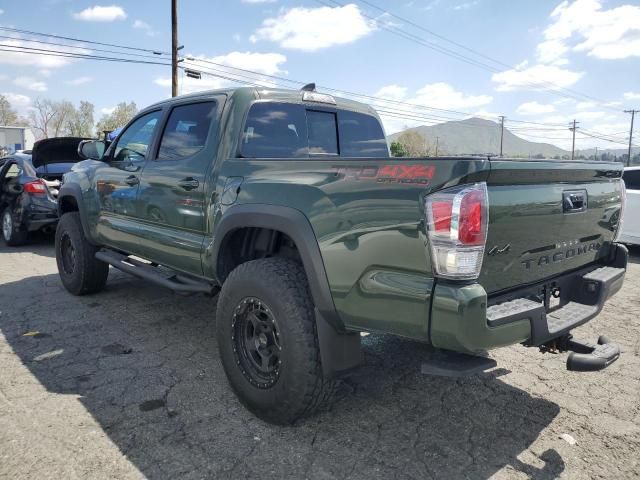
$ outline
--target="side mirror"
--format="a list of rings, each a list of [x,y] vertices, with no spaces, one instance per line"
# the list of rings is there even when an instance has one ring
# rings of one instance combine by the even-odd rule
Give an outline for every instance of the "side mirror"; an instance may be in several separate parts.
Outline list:
[[[84,140],[79,143],[78,148],[78,155],[83,159],[100,160],[103,156],[106,149],[106,142],[99,140]]]

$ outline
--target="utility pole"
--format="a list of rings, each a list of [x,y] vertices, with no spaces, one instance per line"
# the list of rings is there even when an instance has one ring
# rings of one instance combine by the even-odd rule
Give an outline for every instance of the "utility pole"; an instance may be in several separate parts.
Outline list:
[[[172,37],[172,50],[171,48],[172,56],[172,97],[176,97],[178,94],[178,30],[177,7],[177,0],[171,0],[171,15]]]
[[[636,113],[640,112],[640,110],[636,110],[632,109],[633,110],[627,110],[623,111],[626,113],[631,113],[631,124],[629,137],[628,155],[627,162],[627,166],[630,166],[631,162],[632,143],[632,139],[634,122],[635,113]]]
[[[439,138],[439,136],[436,136],[435,154],[436,158],[438,155]]]
[[[500,138],[500,157],[504,156],[503,155],[503,146],[504,128],[504,124],[505,116],[499,116],[500,120],[501,131]]]
[[[573,132],[572,149],[571,156],[571,160],[574,160],[575,150],[575,139],[576,131],[579,127],[576,126],[578,122],[574,119],[572,123],[572,127],[568,128]]]

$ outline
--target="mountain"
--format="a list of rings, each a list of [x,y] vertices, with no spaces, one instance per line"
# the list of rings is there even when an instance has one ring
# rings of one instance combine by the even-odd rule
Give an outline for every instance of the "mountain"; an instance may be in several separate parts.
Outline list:
[[[498,154],[500,149],[500,124],[495,122],[479,118],[471,118],[460,121],[452,121],[431,126],[421,126],[409,129],[393,134],[388,137],[390,143],[397,140],[404,132],[415,131],[422,135],[428,143],[435,144],[437,136],[440,150],[452,155],[477,154]],[[503,144],[503,152],[505,156],[515,156],[526,157],[540,155],[549,158],[557,156],[569,155],[571,153],[551,144],[531,142],[512,134],[505,126]]]

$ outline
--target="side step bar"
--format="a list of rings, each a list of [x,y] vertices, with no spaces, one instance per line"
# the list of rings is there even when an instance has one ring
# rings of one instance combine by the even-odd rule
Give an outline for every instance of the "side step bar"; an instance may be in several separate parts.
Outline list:
[[[140,261],[123,254],[109,250],[100,250],[94,256],[99,260],[105,262],[117,269],[164,287],[169,289],[177,293],[187,294],[196,293],[200,293],[208,295],[214,295],[219,291],[219,287],[210,284],[204,281],[196,279],[177,273],[167,276],[167,272],[164,272],[157,267]]]

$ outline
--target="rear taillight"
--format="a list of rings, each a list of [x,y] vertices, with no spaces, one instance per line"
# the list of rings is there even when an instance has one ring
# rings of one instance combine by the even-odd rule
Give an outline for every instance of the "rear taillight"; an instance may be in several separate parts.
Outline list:
[[[471,185],[464,185],[441,191],[426,197],[425,206],[427,217],[427,231],[431,250],[434,272],[438,277],[453,279],[476,279],[480,274],[487,234],[488,218],[488,196],[485,182]]]
[[[46,194],[46,187],[44,183],[40,180],[36,180],[29,182],[25,183],[23,188],[25,193],[34,194]]]
[[[621,199],[619,215],[617,224],[617,228],[616,233],[614,237],[614,242],[618,242],[623,228],[624,217],[626,200],[626,186],[624,180],[620,179],[621,187],[621,193],[620,191]]]

